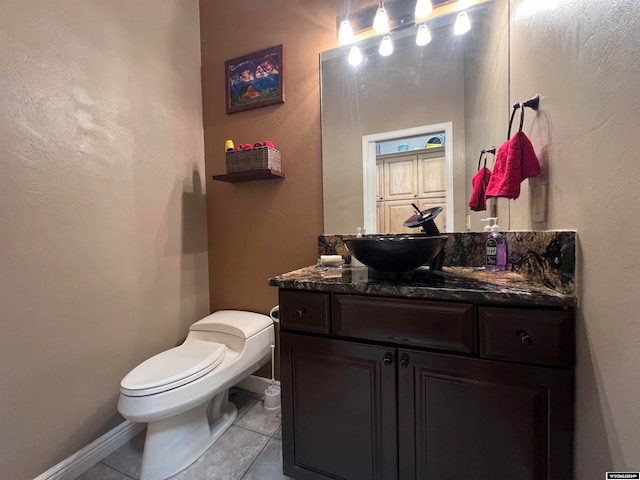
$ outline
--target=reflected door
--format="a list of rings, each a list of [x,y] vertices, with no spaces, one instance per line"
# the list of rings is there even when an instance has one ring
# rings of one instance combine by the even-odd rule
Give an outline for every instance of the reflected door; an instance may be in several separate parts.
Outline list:
[[[404,154],[396,154],[378,155],[376,159],[377,184],[376,209],[377,233],[415,233],[416,229],[407,228],[402,225],[405,220],[416,212],[412,205],[416,204],[422,210],[433,207],[439,206],[443,207],[443,211],[436,219],[436,224],[441,232],[446,230],[446,208],[445,159],[444,148],[435,148],[416,151]]]

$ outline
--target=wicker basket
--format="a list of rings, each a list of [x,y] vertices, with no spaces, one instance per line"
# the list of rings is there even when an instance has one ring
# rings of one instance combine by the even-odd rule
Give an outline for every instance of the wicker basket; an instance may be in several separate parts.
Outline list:
[[[261,169],[271,169],[281,171],[281,152],[265,145],[265,147],[255,147],[250,149],[246,149],[226,152],[226,169],[227,173]]]

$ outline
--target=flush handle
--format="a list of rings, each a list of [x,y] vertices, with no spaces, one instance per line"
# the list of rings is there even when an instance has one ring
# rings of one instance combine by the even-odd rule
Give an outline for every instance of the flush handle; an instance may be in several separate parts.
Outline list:
[[[387,352],[384,356],[383,359],[383,363],[386,365],[391,365],[393,360],[393,355],[391,352]]]
[[[296,310],[295,314],[298,318],[302,318],[306,313],[306,309],[304,308],[298,308],[300,309]]]
[[[409,363],[409,355],[407,354],[402,354],[400,361],[400,366],[405,368],[408,367]]]
[[[520,338],[521,343],[525,345],[530,345],[534,343],[533,339],[526,331],[522,330],[518,330],[515,335]]]

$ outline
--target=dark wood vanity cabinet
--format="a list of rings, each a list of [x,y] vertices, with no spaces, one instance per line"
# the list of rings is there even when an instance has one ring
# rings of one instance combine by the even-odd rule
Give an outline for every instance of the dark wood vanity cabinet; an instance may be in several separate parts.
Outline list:
[[[565,480],[572,477],[573,385],[573,314],[569,310],[480,306],[471,303],[445,302],[286,290],[280,290],[283,451],[284,474],[298,480],[342,479],[349,480],[437,480],[509,478],[515,480]]]

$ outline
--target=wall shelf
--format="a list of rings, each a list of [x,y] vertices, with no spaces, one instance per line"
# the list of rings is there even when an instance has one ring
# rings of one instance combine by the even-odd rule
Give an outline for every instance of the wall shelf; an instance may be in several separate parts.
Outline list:
[[[222,181],[231,183],[260,180],[273,179],[285,178],[285,173],[271,169],[257,169],[255,170],[251,170],[229,173],[221,175],[212,175],[213,180]]]

